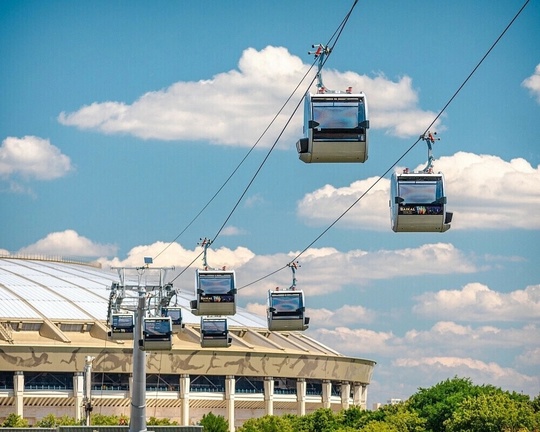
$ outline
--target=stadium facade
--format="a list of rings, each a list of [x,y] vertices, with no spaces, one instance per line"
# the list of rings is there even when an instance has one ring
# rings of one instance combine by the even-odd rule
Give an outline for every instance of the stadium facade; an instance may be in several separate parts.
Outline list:
[[[119,279],[117,273],[97,266],[57,259],[16,258],[10,256],[0,258],[0,422],[12,413],[19,414],[33,424],[50,413],[83,419],[85,414],[85,383],[91,383],[91,405],[94,413],[129,416],[133,381],[133,340],[112,340],[108,337],[107,316],[111,284]],[[191,314],[189,294],[179,294],[177,304],[181,307],[185,328],[174,334],[172,350],[146,353],[146,417],[168,418],[186,426],[197,423],[208,411],[228,419],[232,431],[249,418],[272,414],[281,415],[286,413],[302,415],[323,407],[338,411],[354,405],[366,408],[367,391],[375,365],[375,361],[344,356],[300,332],[270,332],[264,319],[239,308],[236,315],[228,318],[232,345],[227,348],[202,348],[200,344],[200,318]]]

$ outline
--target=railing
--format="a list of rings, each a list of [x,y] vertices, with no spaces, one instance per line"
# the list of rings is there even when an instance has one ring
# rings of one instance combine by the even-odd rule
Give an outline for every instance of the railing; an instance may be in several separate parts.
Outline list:
[[[93,261],[85,261],[81,259],[68,258],[60,256],[45,255],[35,254],[21,254],[17,253],[13,254],[4,254],[0,253],[0,258],[41,261],[56,262],[61,263],[76,264],[94,267],[97,268],[102,268],[102,265],[100,263]]]

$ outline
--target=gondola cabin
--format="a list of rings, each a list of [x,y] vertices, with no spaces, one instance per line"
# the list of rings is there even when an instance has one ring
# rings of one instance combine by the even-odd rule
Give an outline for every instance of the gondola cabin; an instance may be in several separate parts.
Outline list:
[[[280,291],[272,290],[268,292],[268,302],[267,313],[268,329],[272,331],[302,331],[308,329],[309,318],[305,316],[304,293],[300,290],[288,290]]]
[[[110,329],[108,334],[111,339],[116,340],[128,340],[133,339],[134,329],[134,315],[131,313],[118,313],[112,312],[110,319]]]
[[[164,317],[169,317],[171,320],[172,328],[173,332],[177,332],[184,328],[184,324],[182,318],[182,309],[178,306],[168,306],[161,309],[161,315]]]
[[[321,93],[319,94],[307,94],[305,98],[304,121],[304,137],[297,142],[297,149],[300,160],[306,163],[316,163],[335,162],[339,163],[350,162],[364,163],[368,158],[368,131],[369,125],[367,103],[364,93]]]
[[[450,225],[452,218],[452,213],[446,211],[446,202],[444,177],[442,173],[410,173],[406,171],[402,174],[394,173],[391,180],[391,195],[390,202],[392,231],[397,232],[444,232],[450,229]]]
[[[170,317],[149,317],[143,319],[143,325],[142,338],[140,341],[141,350],[149,351],[171,350],[172,346],[172,323]]]
[[[202,347],[228,347],[232,344],[232,339],[229,335],[227,322],[227,318],[201,318],[200,337],[200,342]]]
[[[236,312],[236,291],[235,271],[219,270],[197,270],[196,275],[195,286],[197,299],[190,302],[193,315],[234,315]]]

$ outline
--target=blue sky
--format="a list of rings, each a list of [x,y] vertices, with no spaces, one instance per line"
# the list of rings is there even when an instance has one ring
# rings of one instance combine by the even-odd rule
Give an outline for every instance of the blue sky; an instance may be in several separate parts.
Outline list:
[[[311,45],[328,41],[354,2],[292,1],[257,2],[35,1],[4,1],[0,3],[0,199],[2,214],[0,249],[4,253],[46,254],[97,259],[105,265],[140,265],[144,256],[157,256],[155,264],[184,270],[200,252],[199,238],[214,236],[229,215],[308,87],[306,82],[235,175],[202,215],[171,244],[222,185],[271,121],[314,60],[308,53]],[[388,205],[389,178],[385,178],[299,258],[298,287],[305,290],[311,323],[308,334],[347,355],[377,360],[368,404],[409,396],[417,390],[456,375],[536,396],[540,391],[540,245],[540,152],[537,129],[540,118],[540,3],[532,0],[435,124],[441,140],[435,144],[435,168],[446,175],[449,210],[455,211],[451,230],[443,234],[398,234],[391,232]],[[369,160],[364,164],[305,164],[298,160],[295,143],[303,131],[301,113],[296,114],[209,252],[209,265],[234,267],[241,287],[285,265],[316,238],[409,149],[445,105],[523,5],[523,1],[407,1],[358,2],[323,72],[328,88],[364,91],[368,98],[371,125]],[[242,307],[263,314],[267,289],[292,283],[287,269],[239,291]],[[426,164],[426,147],[420,143],[398,163],[415,169]],[[191,291],[197,262],[174,281],[181,290]]]

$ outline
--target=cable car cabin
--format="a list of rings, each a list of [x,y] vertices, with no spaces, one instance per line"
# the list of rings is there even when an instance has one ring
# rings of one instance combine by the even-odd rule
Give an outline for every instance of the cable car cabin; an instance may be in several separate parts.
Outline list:
[[[309,318],[305,316],[304,295],[302,290],[286,290],[282,291],[268,291],[268,306],[267,311],[268,329],[272,331],[291,331],[298,330],[302,331],[308,329]]]
[[[145,318],[143,322],[143,327],[142,338],[139,343],[143,351],[171,350],[172,346],[172,325],[170,317],[153,317],[151,318]]]
[[[165,307],[162,307],[161,312],[162,317],[168,317],[171,319],[172,329],[173,332],[177,332],[183,329],[184,325],[182,319],[182,311],[180,307],[176,306],[169,306]]]
[[[190,302],[193,315],[234,315],[236,312],[236,292],[235,275],[234,271],[202,270],[196,270],[196,289],[197,299]]]
[[[446,202],[444,178],[443,173],[411,173],[393,174],[391,184],[391,198],[390,202],[391,214],[391,221],[393,232],[444,232],[449,230],[453,214],[446,211]]]
[[[228,347],[232,344],[232,339],[229,335],[228,331],[227,318],[201,318],[200,339],[202,347]]]
[[[297,149],[300,160],[307,163],[342,162],[351,162],[364,163],[368,158],[368,136],[367,131],[369,124],[366,98],[363,93],[354,94],[350,93],[324,93],[320,94],[308,94],[305,98],[304,123],[304,137],[297,142]]]
[[[133,339],[134,329],[134,315],[131,313],[114,313],[114,311],[111,315],[110,328],[108,335],[111,339],[116,340],[128,340]]]

